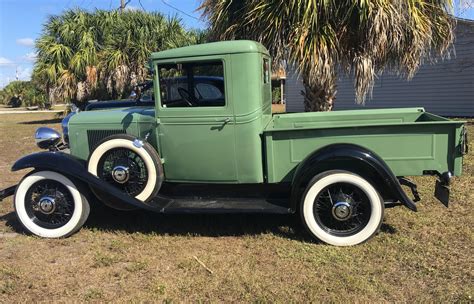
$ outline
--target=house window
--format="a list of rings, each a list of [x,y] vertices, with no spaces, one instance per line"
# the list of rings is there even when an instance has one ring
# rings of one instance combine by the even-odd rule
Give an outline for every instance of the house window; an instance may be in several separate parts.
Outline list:
[[[164,64],[158,66],[161,97],[161,105],[166,108],[175,107],[221,107],[225,106],[224,76],[223,63],[219,61],[203,62]]]

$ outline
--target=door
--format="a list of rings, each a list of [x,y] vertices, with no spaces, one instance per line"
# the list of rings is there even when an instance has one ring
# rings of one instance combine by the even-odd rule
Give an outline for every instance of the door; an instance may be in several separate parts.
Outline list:
[[[225,58],[214,59],[204,58],[200,60],[185,61],[169,63],[158,63],[157,70],[160,85],[158,94],[160,98],[157,107],[157,113],[161,156],[164,160],[165,179],[169,181],[184,182],[237,182],[237,175],[235,141],[235,121],[232,104],[225,83]]]

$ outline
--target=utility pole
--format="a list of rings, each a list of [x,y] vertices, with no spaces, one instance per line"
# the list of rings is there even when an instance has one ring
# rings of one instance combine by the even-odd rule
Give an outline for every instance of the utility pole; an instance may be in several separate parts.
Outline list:
[[[120,10],[122,13],[125,7],[125,0],[120,0],[121,4],[120,6]]]

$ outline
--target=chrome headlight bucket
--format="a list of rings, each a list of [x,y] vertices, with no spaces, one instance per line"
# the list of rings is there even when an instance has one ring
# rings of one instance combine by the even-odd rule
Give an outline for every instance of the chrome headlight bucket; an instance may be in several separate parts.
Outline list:
[[[38,147],[42,149],[55,149],[61,141],[61,134],[55,130],[50,128],[45,127],[41,127],[36,130],[35,135],[35,140]]]

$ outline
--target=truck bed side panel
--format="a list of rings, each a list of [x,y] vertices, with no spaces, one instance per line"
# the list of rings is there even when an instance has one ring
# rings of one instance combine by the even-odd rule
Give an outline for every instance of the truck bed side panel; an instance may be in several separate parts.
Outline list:
[[[266,131],[265,138],[268,182],[272,183],[284,181],[291,181],[294,171],[300,162],[313,152],[328,145],[340,143],[350,143],[366,147],[382,157],[396,176],[410,176],[423,175],[423,170],[436,170],[442,172],[450,171],[457,175],[461,175],[462,160],[458,140],[462,126],[456,123],[450,124],[443,123],[437,124],[420,122],[404,124],[353,127],[282,130]]]

